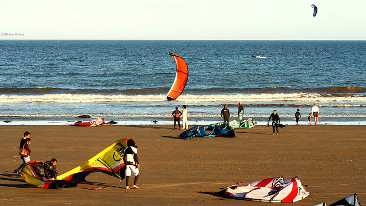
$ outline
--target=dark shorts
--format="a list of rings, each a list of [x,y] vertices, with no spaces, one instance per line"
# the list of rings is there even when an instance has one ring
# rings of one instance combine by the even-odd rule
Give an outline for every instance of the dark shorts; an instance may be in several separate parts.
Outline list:
[[[313,115],[314,117],[318,117],[319,115],[319,113],[318,112],[314,112]]]

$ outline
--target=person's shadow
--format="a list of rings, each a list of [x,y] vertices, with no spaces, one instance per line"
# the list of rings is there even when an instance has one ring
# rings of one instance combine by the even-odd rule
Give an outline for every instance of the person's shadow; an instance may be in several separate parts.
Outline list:
[[[30,186],[18,175],[9,171],[5,171],[4,173],[0,173],[0,179],[3,182],[7,181],[8,182],[13,182],[11,183],[0,183],[0,187],[11,187],[22,188],[26,188]]]

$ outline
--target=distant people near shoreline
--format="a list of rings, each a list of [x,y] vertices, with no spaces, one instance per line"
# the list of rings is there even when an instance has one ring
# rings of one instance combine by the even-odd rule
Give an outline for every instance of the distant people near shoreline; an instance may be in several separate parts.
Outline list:
[[[301,118],[300,109],[297,109],[297,113],[296,111],[295,116],[296,123],[298,126],[299,119]]]
[[[238,118],[239,120],[243,120],[244,110],[243,106],[242,106],[241,102],[239,102],[238,109]]]
[[[308,124],[311,125],[312,117],[312,113],[309,113],[308,118]]]
[[[312,108],[312,114],[314,118],[314,124],[317,125],[318,123],[319,112],[319,108],[316,104],[315,102],[314,105]]]
[[[268,125],[269,127],[269,123],[272,118],[273,135],[275,135],[276,131],[278,136],[279,132],[278,134],[278,127],[280,123],[280,118],[277,112],[276,111],[275,109],[272,114],[270,116],[268,120],[267,126]]]
[[[223,109],[221,111],[221,118],[223,118],[225,124],[228,125],[230,117],[230,112],[228,108],[227,109],[227,104],[225,104]]]
[[[183,126],[182,124],[183,129],[188,129],[188,112],[186,108],[186,105],[183,105],[182,114],[182,122]]]
[[[176,123],[178,123],[178,127],[180,131],[181,126],[180,125],[180,117],[182,114],[178,109],[178,107],[175,107],[175,109],[172,113],[172,114],[174,121],[174,126],[173,130],[177,129],[176,128]]]

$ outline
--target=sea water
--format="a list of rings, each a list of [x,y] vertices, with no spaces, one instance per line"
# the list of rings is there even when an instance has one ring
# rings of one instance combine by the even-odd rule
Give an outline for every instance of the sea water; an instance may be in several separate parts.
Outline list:
[[[239,101],[243,104],[246,118],[251,117],[261,124],[265,124],[274,109],[280,114],[282,124],[295,124],[294,114],[298,108],[302,116],[299,124],[307,124],[307,118],[314,103],[318,104],[320,109],[319,124],[366,125],[366,41],[0,41],[0,124],[55,125],[75,123],[77,115],[87,114],[93,117],[87,120],[100,116],[107,121],[113,120],[121,124],[172,124],[172,112],[177,105],[181,111],[182,105],[187,105],[190,124],[207,124],[221,121],[220,114],[223,104],[228,104],[233,120],[237,118],[237,106]],[[175,60],[167,54],[171,52],[176,53],[185,59],[189,68],[189,78],[183,94],[175,101],[166,101],[166,95],[174,81],[175,73]],[[251,56],[254,52],[264,58],[255,58]]]

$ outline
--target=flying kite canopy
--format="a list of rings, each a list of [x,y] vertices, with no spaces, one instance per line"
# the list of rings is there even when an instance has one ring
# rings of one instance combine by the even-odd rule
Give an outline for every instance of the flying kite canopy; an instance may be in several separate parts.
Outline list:
[[[314,18],[317,14],[317,9],[318,11],[317,7],[317,5],[316,7],[313,3],[311,6],[313,9],[313,16]]]
[[[170,90],[167,95],[167,100],[174,100],[178,98],[183,91],[187,82],[188,76],[188,68],[187,64],[183,58],[182,58],[178,55],[174,53],[170,52],[169,55],[174,57],[174,58],[176,62],[176,74],[174,82]]]

